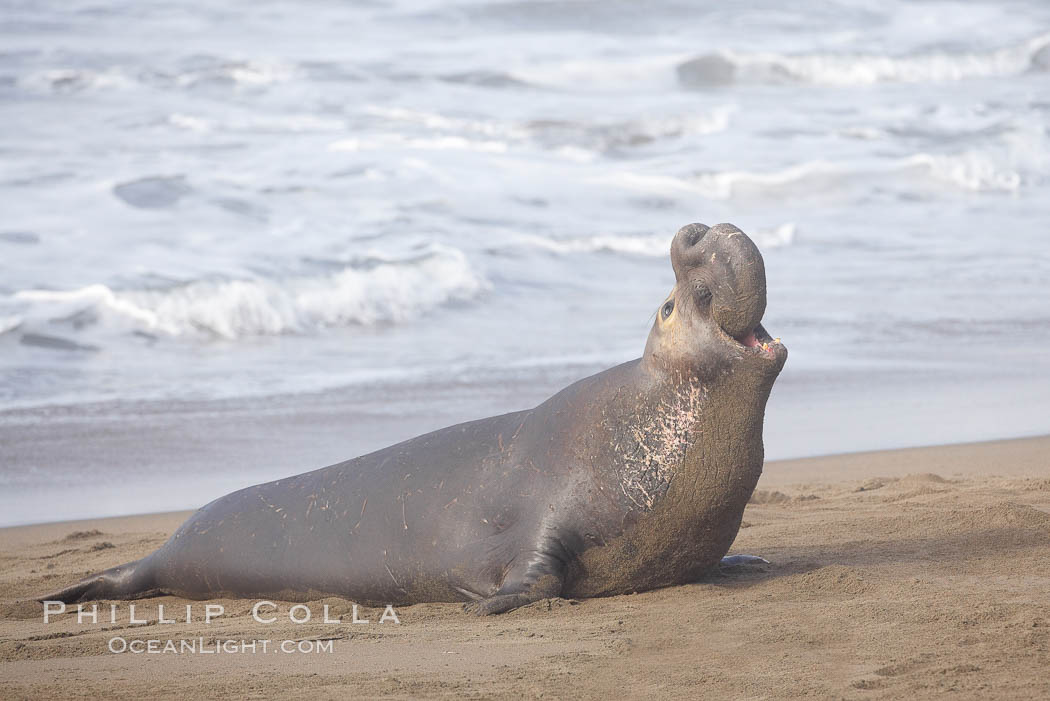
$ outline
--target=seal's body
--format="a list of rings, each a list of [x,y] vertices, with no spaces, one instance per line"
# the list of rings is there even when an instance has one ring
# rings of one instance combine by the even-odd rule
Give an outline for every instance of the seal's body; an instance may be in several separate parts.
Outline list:
[[[731,545],[763,465],[762,420],[768,392],[786,359],[786,350],[758,325],[766,303],[762,258],[748,237],[730,225],[689,225],[678,232],[671,247],[677,287],[660,308],[643,357],[578,381],[533,409],[451,426],[343,463],[234,492],[201,508],[156,552],[138,561],[115,567],[41,599],[69,602],[102,598],[132,598],[161,592],[190,597],[253,596],[300,600],[335,594],[358,601],[400,604],[433,601],[465,601],[477,613],[498,613],[550,595],[592,596],[642,590],[689,581],[717,563]]]

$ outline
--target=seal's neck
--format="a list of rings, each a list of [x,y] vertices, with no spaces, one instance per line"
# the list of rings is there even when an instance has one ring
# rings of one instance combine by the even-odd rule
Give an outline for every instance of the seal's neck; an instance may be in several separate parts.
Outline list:
[[[684,514],[703,514],[706,522],[737,524],[725,530],[735,536],[736,527],[760,477],[764,461],[763,430],[764,411],[770,388],[766,382],[750,383],[746,377],[729,375],[705,389],[701,426],[695,431],[693,440],[677,470],[668,497],[674,509]],[[717,518],[710,518],[715,514],[722,514]],[[725,543],[727,549],[731,541]]]
[[[637,508],[648,512],[664,496],[690,450],[700,436],[706,391],[697,379],[680,378],[677,382],[669,384],[661,383],[649,388],[639,402],[637,397],[618,415],[626,419],[611,433],[617,440],[618,466],[620,488],[626,498]]]
[[[770,388],[769,383],[750,379],[742,373],[727,373],[708,382],[688,373],[666,373],[649,379],[644,401],[634,404],[635,415],[624,433],[635,449],[622,451],[627,458],[621,471],[624,492],[635,505],[649,511],[665,495],[682,502],[681,507],[705,512],[720,505],[742,510],[760,477],[764,456],[762,433],[764,411]]]

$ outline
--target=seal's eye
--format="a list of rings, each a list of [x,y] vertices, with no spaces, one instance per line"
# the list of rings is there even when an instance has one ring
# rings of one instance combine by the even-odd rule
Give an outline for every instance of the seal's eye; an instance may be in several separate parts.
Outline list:
[[[672,312],[674,308],[674,301],[669,299],[663,306],[661,312],[662,318],[666,320]]]

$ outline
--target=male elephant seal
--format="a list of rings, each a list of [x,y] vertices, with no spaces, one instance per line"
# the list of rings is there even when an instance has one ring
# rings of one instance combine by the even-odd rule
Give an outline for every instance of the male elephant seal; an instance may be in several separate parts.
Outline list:
[[[763,465],[762,424],[768,394],[787,357],[786,349],[759,325],[766,303],[764,264],[755,244],[735,226],[690,224],[676,233],[670,251],[676,286],[660,305],[642,357],[576,382],[535,408],[448,427],[336,465],[234,492],[201,508],[159,549],[146,558],[106,570],[41,599],[67,602],[168,593],[193,598],[228,596],[305,600],[330,595],[383,604],[467,601],[466,608],[482,615],[503,612],[545,597],[610,595],[690,582],[719,562],[734,539]]]

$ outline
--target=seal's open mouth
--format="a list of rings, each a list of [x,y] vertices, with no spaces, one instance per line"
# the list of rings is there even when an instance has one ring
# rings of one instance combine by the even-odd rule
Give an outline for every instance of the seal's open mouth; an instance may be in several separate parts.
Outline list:
[[[781,345],[779,338],[775,339],[771,337],[761,324],[757,324],[750,332],[732,340],[748,349],[752,352],[766,354],[770,356],[776,356],[776,347]]]

